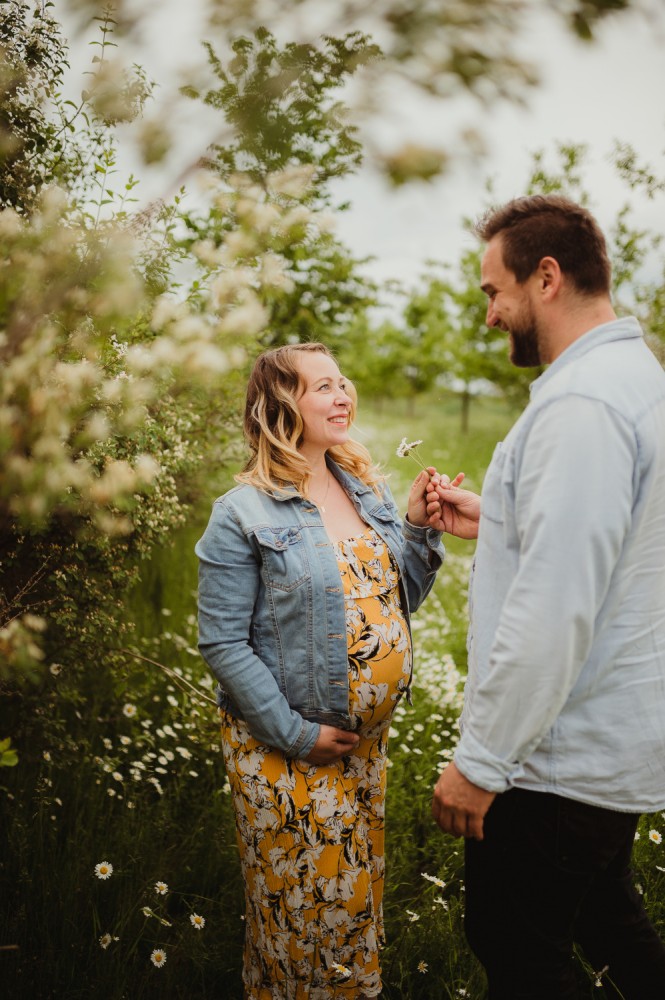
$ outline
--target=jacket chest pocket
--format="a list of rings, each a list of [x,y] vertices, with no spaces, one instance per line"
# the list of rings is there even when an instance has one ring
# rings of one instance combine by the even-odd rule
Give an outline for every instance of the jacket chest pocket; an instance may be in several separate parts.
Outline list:
[[[255,530],[255,537],[259,547],[262,568],[261,573],[264,583],[268,587],[283,591],[290,591],[301,585],[309,576],[309,568],[306,551],[306,544],[298,527],[278,528],[264,527]]]
[[[393,553],[401,553],[401,518],[396,507],[386,504],[371,511],[371,517],[375,522],[379,533],[390,542],[390,548]]]

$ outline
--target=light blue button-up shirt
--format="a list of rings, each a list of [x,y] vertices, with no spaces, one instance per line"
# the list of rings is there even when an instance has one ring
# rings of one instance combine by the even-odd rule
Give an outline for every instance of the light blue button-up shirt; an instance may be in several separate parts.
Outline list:
[[[637,321],[630,318],[602,324],[576,341],[533,383],[531,402],[494,455],[483,485],[480,528],[470,591],[469,670],[456,765],[469,780],[496,793],[513,786],[555,793],[588,803],[627,812],[647,812],[665,808],[665,373],[645,344]]]

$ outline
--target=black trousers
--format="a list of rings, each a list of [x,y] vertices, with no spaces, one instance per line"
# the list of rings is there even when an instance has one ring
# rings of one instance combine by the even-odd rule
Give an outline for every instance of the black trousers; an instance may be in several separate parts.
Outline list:
[[[589,995],[589,986],[581,993],[573,955],[573,941],[581,947],[587,961],[596,972],[608,968],[601,978],[607,996],[629,1000],[663,1000],[665,996],[665,947],[646,915],[640,896],[633,884],[630,862],[638,816],[591,806],[552,794],[513,789],[496,797],[485,819],[485,840],[467,840],[465,852],[466,914],[465,926],[468,943],[487,971],[490,1000],[574,1000]]]

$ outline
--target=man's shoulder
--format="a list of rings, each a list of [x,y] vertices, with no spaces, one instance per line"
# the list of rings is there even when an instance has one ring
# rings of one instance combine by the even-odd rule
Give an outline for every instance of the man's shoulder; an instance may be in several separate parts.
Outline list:
[[[658,362],[653,353],[642,339],[626,339],[597,344],[593,349],[562,368],[543,390],[534,401],[536,407],[551,405],[556,400],[580,396],[607,406],[622,414],[628,419],[637,419],[647,409],[665,401],[665,372]]]

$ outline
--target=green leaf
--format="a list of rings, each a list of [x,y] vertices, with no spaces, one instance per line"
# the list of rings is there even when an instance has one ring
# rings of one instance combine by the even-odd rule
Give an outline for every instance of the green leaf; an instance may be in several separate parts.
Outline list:
[[[6,738],[0,741],[0,767],[12,767],[17,765],[18,761],[18,752],[14,749],[10,749],[11,742],[11,738]]]

